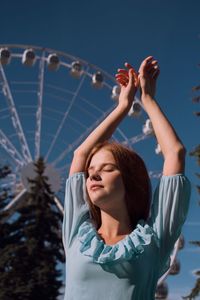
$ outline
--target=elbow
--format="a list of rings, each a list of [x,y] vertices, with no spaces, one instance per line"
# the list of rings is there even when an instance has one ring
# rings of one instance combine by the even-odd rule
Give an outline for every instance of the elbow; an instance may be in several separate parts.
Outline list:
[[[78,158],[83,157],[85,158],[89,155],[82,150],[83,149],[77,148],[73,153],[73,157],[80,157]]]
[[[73,155],[76,156],[80,155],[82,152],[79,148],[78,148],[74,150]]]
[[[174,175],[180,173],[184,173],[185,165],[185,160],[186,150],[184,146],[180,145],[181,146],[174,147],[172,152],[171,150],[165,157],[164,162],[163,175],[168,175],[166,176]]]
[[[77,156],[79,152],[79,149],[78,148],[74,150],[73,155],[73,156]]]
[[[185,158],[187,151],[185,147],[181,144],[176,151],[177,154],[179,158],[185,160]]]
[[[168,157],[175,157],[182,158],[184,159],[186,155],[186,148],[181,144],[177,144],[179,145],[176,145],[167,150],[165,154],[164,152],[164,156],[165,158]]]
[[[187,152],[185,147],[181,144],[180,145],[176,145],[178,146],[174,148],[172,152],[169,156],[176,158],[178,161],[184,163],[185,159],[186,153]]]
[[[170,161],[170,160],[174,161],[178,160],[177,161],[184,163],[185,159],[186,153],[187,152],[185,147],[181,144],[179,144],[175,146],[164,155],[164,159]]]

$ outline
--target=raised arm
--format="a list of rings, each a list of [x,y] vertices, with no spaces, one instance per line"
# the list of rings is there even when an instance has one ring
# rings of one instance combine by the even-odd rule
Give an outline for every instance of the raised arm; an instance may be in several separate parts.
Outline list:
[[[89,154],[92,149],[97,143],[102,142],[110,138],[117,127],[122,120],[128,112],[132,104],[138,85],[138,77],[136,73],[132,67],[129,68],[128,76],[124,79],[123,84],[120,84],[121,88],[118,105],[116,107],[105,119],[86,139],[75,151],[70,170],[70,175],[79,172],[84,171],[86,160]],[[120,77],[120,73],[117,78]]]
[[[159,70],[157,62],[152,56],[148,56],[142,63],[139,70],[139,77],[141,92],[141,100],[148,115],[151,120],[157,140],[161,148],[164,158],[163,175],[172,175],[184,172],[185,152],[186,152],[184,147],[177,135],[174,129],[160,108],[154,97],[155,97],[156,80],[159,74]]]

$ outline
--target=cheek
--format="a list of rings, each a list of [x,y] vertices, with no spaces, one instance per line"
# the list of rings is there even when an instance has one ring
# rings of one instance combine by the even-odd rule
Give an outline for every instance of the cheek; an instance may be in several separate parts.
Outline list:
[[[117,191],[124,191],[124,186],[121,176],[116,176],[118,177],[114,178],[110,181],[111,187]]]
[[[89,182],[87,178],[86,181],[86,192],[89,193]]]
[[[117,184],[118,189],[124,192],[125,188],[124,190],[124,185],[122,179],[120,179],[122,178],[118,179]]]
[[[89,184],[86,180],[86,187],[85,185],[86,189],[86,193],[87,199],[90,203],[91,201],[91,197],[89,189]]]

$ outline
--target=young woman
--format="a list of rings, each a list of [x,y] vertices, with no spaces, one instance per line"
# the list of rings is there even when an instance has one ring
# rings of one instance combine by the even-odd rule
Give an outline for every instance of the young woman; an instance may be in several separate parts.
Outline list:
[[[63,240],[66,253],[66,283],[65,300],[153,300],[158,279],[169,267],[169,256],[181,232],[181,228],[187,215],[190,191],[190,185],[188,180],[184,175],[184,165],[185,149],[171,125],[159,107],[154,98],[157,78],[159,74],[158,63],[150,56],[143,61],[137,74],[130,64],[125,64],[126,69],[119,69],[116,78],[121,87],[118,105],[88,137],[75,152],[66,186],[65,207],[63,226]],[[108,141],[116,128],[129,111],[138,87],[141,91],[141,101],[152,122],[155,134],[162,151],[164,159],[163,173],[154,195],[150,212],[151,196],[151,189],[147,171],[141,158],[133,151],[117,143]]]

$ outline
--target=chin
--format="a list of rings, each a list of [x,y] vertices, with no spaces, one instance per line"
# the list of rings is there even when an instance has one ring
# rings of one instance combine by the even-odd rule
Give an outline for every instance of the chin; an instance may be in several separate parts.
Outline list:
[[[101,205],[103,199],[97,198],[91,197],[93,198],[90,197],[91,202],[95,205],[99,207],[99,205]]]
[[[109,203],[108,199],[104,198],[106,197],[103,197],[99,198],[101,197],[95,198],[93,196],[93,199],[90,198],[92,203],[100,209],[108,209],[108,205]]]
[[[98,195],[94,193],[88,193],[89,198],[92,203],[97,206],[98,206],[98,203],[100,203],[104,200],[102,199],[105,199],[105,195],[104,197]]]

